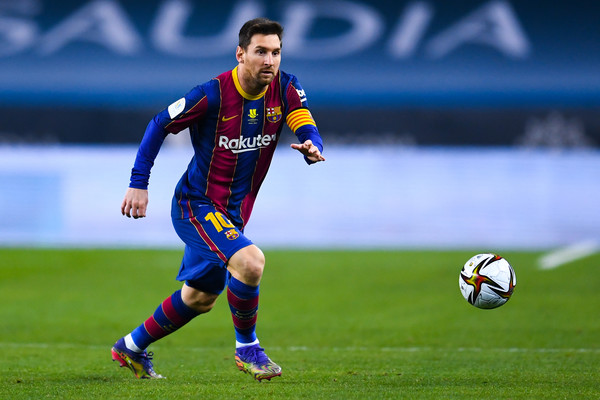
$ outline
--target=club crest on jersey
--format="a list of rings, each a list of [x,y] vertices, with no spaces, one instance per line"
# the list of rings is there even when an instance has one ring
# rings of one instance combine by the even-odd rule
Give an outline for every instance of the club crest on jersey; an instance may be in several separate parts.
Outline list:
[[[272,123],[276,123],[280,121],[282,117],[281,106],[276,106],[278,107],[267,107],[266,110],[266,120]]]
[[[228,240],[234,240],[238,238],[239,237],[239,233],[234,229],[231,229],[227,231],[226,230],[225,234]]]

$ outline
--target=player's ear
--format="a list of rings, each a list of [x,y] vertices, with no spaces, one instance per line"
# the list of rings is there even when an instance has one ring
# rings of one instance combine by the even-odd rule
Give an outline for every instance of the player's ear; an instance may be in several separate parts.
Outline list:
[[[244,50],[241,46],[237,46],[236,51],[236,58],[239,63],[243,63],[244,62],[243,55],[244,54]]]

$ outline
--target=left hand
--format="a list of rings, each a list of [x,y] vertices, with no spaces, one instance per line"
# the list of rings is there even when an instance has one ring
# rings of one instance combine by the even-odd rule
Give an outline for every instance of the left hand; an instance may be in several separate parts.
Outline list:
[[[307,140],[301,144],[291,144],[291,148],[296,149],[311,161],[316,162],[325,161],[325,158],[321,154],[318,148],[313,144],[311,140]]]

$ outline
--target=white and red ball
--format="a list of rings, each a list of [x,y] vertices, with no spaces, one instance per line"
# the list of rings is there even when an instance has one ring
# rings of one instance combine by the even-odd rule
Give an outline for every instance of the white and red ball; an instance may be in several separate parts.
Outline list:
[[[487,309],[491,309],[496,308],[506,303],[512,295],[516,284],[516,275],[514,270],[507,260],[498,255],[489,253],[475,255],[466,262],[459,275],[459,285],[462,295],[469,303],[478,308]]]

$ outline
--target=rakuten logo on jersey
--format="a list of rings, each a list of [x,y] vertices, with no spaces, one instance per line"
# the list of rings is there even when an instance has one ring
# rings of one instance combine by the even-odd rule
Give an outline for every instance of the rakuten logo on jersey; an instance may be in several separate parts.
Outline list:
[[[258,150],[258,149],[267,147],[276,140],[276,134],[271,135],[259,135],[255,137],[243,138],[238,138],[230,139],[226,136],[220,136],[218,140],[218,147],[230,150],[235,154],[245,152]]]

